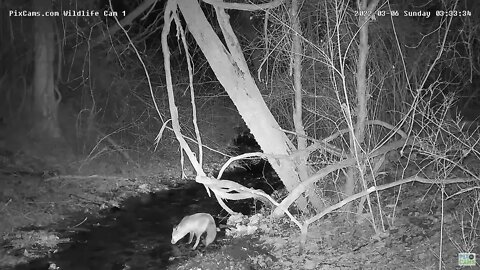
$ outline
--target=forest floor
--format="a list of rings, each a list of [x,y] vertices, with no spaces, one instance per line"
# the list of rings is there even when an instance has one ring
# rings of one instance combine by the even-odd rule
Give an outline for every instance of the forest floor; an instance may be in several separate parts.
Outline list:
[[[479,194],[476,190],[442,201],[440,187],[418,183],[405,185],[402,189],[395,188],[382,192],[380,198],[372,200],[376,229],[372,226],[371,215],[353,216],[352,221],[337,213],[328,215],[309,227],[306,245],[300,254],[299,249],[300,230],[286,217],[274,220],[268,215],[272,209],[262,209],[261,219],[245,225],[256,229],[254,233],[226,241],[212,249],[197,252],[172,266],[168,269],[461,269],[458,257],[461,252],[479,253],[480,225]],[[33,141],[26,147],[16,146],[12,141],[2,140],[0,144],[0,234],[2,238],[0,249],[0,268],[8,267],[57,251],[59,244],[69,240],[58,237],[60,231],[75,228],[87,219],[102,215],[102,210],[121,207],[123,201],[130,197],[162,190],[178,183],[181,173],[178,149],[172,142],[165,142],[157,151],[137,156],[130,165],[121,154],[106,154],[100,157],[79,160],[59,150],[51,155],[46,154],[49,146],[37,144]],[[206,162],[211,170],[218,168],[218,164],[212,159]],[[187,168],[184,172],[187,178],[193,179],[193,170]],[[467,259],[464,263],[473,263],[474,259]],[[459,187],[451,187],[453,193]],[[382,205],[381,214],[378,205]]]

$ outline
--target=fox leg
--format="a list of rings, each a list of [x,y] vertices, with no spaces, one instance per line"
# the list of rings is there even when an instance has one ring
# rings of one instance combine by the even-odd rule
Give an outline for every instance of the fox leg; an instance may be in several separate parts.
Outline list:
[[[189,240],[188,244],[190,244],[192,242],[194,234],[195,233],[191,232],[189,234]]]
[[[195,250],[199,243],[200,242],[200,238],[201,234],[199,235],[196,234],[195,237],[196,235],[196,240],[195,244],[192,249],[193,250]]]

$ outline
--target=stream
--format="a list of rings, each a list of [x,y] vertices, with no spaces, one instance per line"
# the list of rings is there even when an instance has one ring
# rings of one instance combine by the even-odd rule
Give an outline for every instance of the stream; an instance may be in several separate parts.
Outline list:
[[[60,246],[60,251],[47,258],[36,259],[28,264],[17,266],[13,269],[24,270],[51,269],[55,266],[65,270],[104,269],[114,270],[127,269],[164,269],[170,264],[176,261],[171,258],[185,259],[185,255],[180,255],[190,248],[183,239],[173,246],[170,242],[172,229],[184,216],[199,212],[211,213],[216,220],[217,225],[227,222],[223,217],[227,216],[226,212],[222,210],[215,199],[208,197],[204,186],[193,182],[190,184],[154,193],[128,199],[122,204],[121,208],[110,209],[103,217],[95,220],[89,220],[76,228],[76,232],[67,234],[71,241]],[[265,177],[265,169],[244,171],[236,174],[224,175],[225,179],[235,179],[250,187],[261,188],[270,194],[274,188],[268,183]],[[246,201],[228,202],[229,206],[235,211],[245,214],[249,214],[253,204],[251,199]],[[219,246],[218,240],[224,237],[224,232],[218,232],[216,241],[207,248]],[[189,251],[188,256],[193,256],[196,254]],[[196,249],[203,249],[202,244]]]

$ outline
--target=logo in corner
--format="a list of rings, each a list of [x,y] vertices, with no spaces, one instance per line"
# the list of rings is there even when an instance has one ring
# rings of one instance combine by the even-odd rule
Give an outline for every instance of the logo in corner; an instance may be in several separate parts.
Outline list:
[[[476,254],[474,253],[459,253],[458,256],[458,265],[461,266],[475,266],[476,264]]]

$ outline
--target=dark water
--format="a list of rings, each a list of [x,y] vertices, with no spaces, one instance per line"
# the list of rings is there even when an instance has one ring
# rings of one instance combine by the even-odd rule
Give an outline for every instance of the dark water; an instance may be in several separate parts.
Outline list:
[[[87,221],[85,225],[78,227],[85,231],[78,232],[70,236],[72,242],[61,247],[61,251],[47,258],[34,261],[27,265],[18,266],[14,269],[48,269],[48,265],[53,263],[61,269],[70,269],[74,270],[87,269],[123,269],[126,265],[136,269],[162,269],[169,263],[168,259],[172,254],[172,246],[170,242],[172,228],[183,216],[197,212],[208,212],[214,215],[222,212],[214,198],[209,198],[203,186],[195,183],[181,188],[168,190],[135,198],[128,199],[120,209],[114,209],[104,218],[93,221]]]
[[[173,246],[170,242],[172,229],[184,216],[198,212],[207,212],[216,217],[217,227],[220,222],[218,218],[227,215],[219,206],[216,200],[208,196],[204,187],[192,181],[192,184],[156,193],[128,199],[120,208],[112,209],[106,213],[104,218],[88,221],[78,227],[82,231],[73,233],[64,233],[73,241],[60,247],[61,251],[46,258],[36,260],[26,265],[20,265],[13,269],[48,269],[49,265],[54,264],[64,270],[103,269],[113,270],[120,269],[165,269],[170,262],[169,258],[184,253],[177,250],[179,245]],[[232,175],[224,175],[226,179],[236,179],[245,185],[263,189],[270,194],[273,190],[273,186],[265,178],[266,174],[265,167],[259,169],[246,171],[240,174]],[[244,201],[232,202],[227,203],[233,210],[247,214],[253,209],[253,200],[245,200]],[[222,237],[222,232],[217,237]],[[186,244],[184,240],[180,243]],[[215,242],[210,246],[215,246]]]

